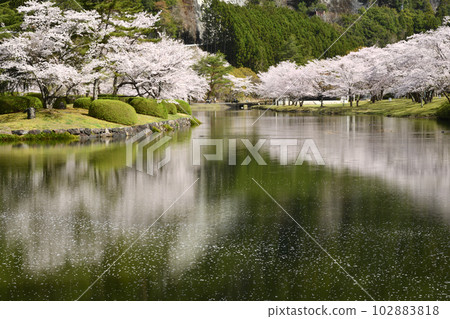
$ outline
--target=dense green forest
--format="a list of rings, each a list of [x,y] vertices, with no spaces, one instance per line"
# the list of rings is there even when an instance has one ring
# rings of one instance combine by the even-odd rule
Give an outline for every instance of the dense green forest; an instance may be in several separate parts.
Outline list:
[[[230,63],[237,67],[248,67],[255,71],[261,71],[283,60],[290,60],[301,64],[312,58],[327,57],[345,54],[360,47],[376,45],[381,46],[401,40],[413,34],[435,28],[440,25],[443,17],[450,14],[450,0],[441,0],[434,11],[429,0],[380,0],[364,14],[358,22],[324,54],[326,50],[366,9],[362,6],[357,13],[352,8],[352,0],[336,0],[327,6],[317,0],[289,0],[281,4],[277,0],[278,6],[271,0],[249,0],[247,5],[243,6],[234,5],[217,0],[208,0],[202,6],[203,35],[200,40],[196,16],[195,0],[56,0],[62,7],[96,9],[100,11],[141,11],[160,12],[159,29],[174,37],[182,39],[186,43],[198,43],[209,52],[223,52]],[[21,17],[15,12],[15,8],[24,3],[24,0],[0,0],[0,23],[12,31],[20,25]],[[326,19],[327,11],[339,10],[339,14],[334,14],[332,19]],[[366,8],[371,4],[370,0],[362,0]],[[340,6],[338,10],[332,5],[337,1]],[[325,18],[317,16],[325,13]]]
[[[289,59],[301,64],[312,58],[319,58],[325,51],[365,9],[361,8],[359,14],[342,14],[336,22],[328,23],[316,15],[311,15],[311,10],[303,6],[304,10],[293,10],[288,7],[278,7],[271,5],[250,4],[243,7],[222,2],[218,0],[211,0],[210,6],[206,7],[203,19],[205,24],[204,43],[204,48],[211,52],[222,51],[233,66],[245,66],[257,71],[264,70],[280,61]],[[395,8],[374,6],[367,11],[362,17],[324,56],[328,57],[345,54],[360,47],[376,45],[381,46],[401,40],[413,34],[435,28],[441,24],[441,17],[432,10],[430,3],[426,0],[428,7],[415,9],[405,8],[399,11]]]

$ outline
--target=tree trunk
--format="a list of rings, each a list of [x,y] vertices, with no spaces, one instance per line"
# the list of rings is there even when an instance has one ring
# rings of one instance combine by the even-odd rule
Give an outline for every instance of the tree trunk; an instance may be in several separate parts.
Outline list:
[[[378,99],[380,102],[383,98],[384,94],[384,90],[381,90],[379,95]]]
[[[411,93],[411,97],[413,101],[413,102],[420,103],[421,103],[421,94],[419,93]]]
[[[361,97],[362,96],[358,95],[356,97],[356,107],[359,107],[359,102]]]
[[[323,107],[324,106],[323,101],[323,97],[321,94],[320,99],[321,104],[320,107]]]
[[[443,92],[444,95],[447,99],[450,104],[450,96],[445,92]]]
[[[301,99],[300,102],[300,107],[303,107],[304,101],[304,99]]]
[[[48,109],[52,109],[53,103],[51,102],[53,102],[46,87],[44,87],[40,88],[40,89],[43,101],[43,108]]]
[[[377,99],[377,96],[376,95],[372,95],[371,98],[371,103],[375,103]]]
[[[94,79],[93,88],[93,100],[94,100],[98,99],[98,95],[99,81],[97,78],[95,81]]]
[[[425,92],[425,104],[430,103],[431,103],[433,98],[434,92],[434,90],[429,91]]]
[[[119,89],[117,85],[118,79],[118,78],[115,74],[113,81],[113,95],[116,96],[118,92],[118,88]]]
[[[350,107],[353,107],[353,96],[351,91],[349,88],[348,94],[350,105]]]

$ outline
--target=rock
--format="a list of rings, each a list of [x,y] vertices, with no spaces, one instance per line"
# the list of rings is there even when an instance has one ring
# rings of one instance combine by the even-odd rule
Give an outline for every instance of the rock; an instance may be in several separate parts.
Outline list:
[[[136,129],[133,127],[126,127],[124,130],[127,136],[134,135],[136,133]]]
[[[62,134],[68,132],[66,130],[62,129],[54,129],[53,132],[57,134]]]
[[[140,125],[136,127],[137,132],[140,132],[145,130],[149,128],[148,125]]]
[[[39,130],[31,130],[27,132],[29,133],[27,134],[37,135],[41,133],[41,131]]]
[[[43,130],[42,133],[49,134],[53,133],[52,132],[51,130]]]
[[[120,132],[120,128],[110,128],[109,131],[113,133],[119,133]]]
[[[119,132],[117,133],[113,133],[112,137],[115,138],[126,138],[126,136],[125,132]]]
[[[35,108],[31,107],[25,110],[27,111],[25,111],[27,114],[27,119],[35,119],[36,115],[36,111]]]
[[[72,129],[68,129],[67,132],[73,135],[80,135],[80,129],[76,128]]]
[[[92,134],[92,130],[89,128],[85,128],[79,131],[83,132],[82,133],[88,136]]]
[[[21,136],[26,134],[29,132],[26,130],[12,130],[12,134],[18,135]]]
[[[102,129],[102,136],[107,137],[112,136],[112,134],[108,128],[104,128],[106,129]]]

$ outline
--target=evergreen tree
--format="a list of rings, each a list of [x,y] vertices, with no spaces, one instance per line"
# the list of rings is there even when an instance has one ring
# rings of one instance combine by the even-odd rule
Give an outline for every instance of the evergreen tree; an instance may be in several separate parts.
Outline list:
[[[219,52],[213,55],[209,55],[199,60],[200,61],[192,68],[207,79],[209,85],[209,89],[207,93],[207,98],[209,99],[218,95],[219,92],[231,82],[223,76],[227,75],[233,68],[226,62],[224,54]]]

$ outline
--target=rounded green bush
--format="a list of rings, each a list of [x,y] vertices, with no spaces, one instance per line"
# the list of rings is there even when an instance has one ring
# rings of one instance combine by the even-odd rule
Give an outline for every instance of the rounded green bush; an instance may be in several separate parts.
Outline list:
[[[0,96],[0,114],[5,114],[19,112],[23,112],[30,107],[34,107],[35,109],[39,109],[43,107],[42,102],[37,97],[31,96]]]
[[[148,99],[140,97],[137,97],[130,100],[129,103],[136,111],[137,113],[147,115],[153,116],[161,118],[166,119],[168,118],[168,114],[167,110],[162,103],[158,103],[156,100],[152,99]]]
[[[104,94],[100,94],[99,97],[99,99],[119,100],[124,102],[128,103],[128,101],[130,97],[128,96],[120,95]]]
[[[56,109],[66,109],[67,107],[66,98],[64,97],[58,97],[53,104],[53,108]]]
[[[38,98],[41,102],[43,106],[43,98],[41,93],[34,92],[30,92],[26,94],[26,96],[30,96]]]
[[[439,119],[444,120],[450,120],[450,102],[444,102],[438,110],[437,109],[436,115]]]
[[[192,115],[192,111],[190,106],[189,103],[186,102],[182,100],[177,99],[176,102],[178,102],[178,104],[176,104],[177,109],[179,113],[184,113],[190,115]]]
[[[43,108],[43,104],[41,100],[38,98],[30,96],[25,96],[24,98],[28,100],[29,104],[28,107],[32,107],[36,109],[40,109]]]
[[[92,103],[89,109],[89,115],[98,119],[121,124],[128,125],[132,125],[136,124],[138,120],[137,115],[133,107],[124,102],[116,100],[110,100],[100,99],[92,102]]]
[[[74,108],[78,108],[89,109],[92,103],[92,99],[89,97],[82,97],[84,98],[79,98],[74,101],[73,106]]]
[[[163,100],[161,103],[167,110],[168,114],[177,114],[177,108],[175,104],[170,102],[166,101]]]

